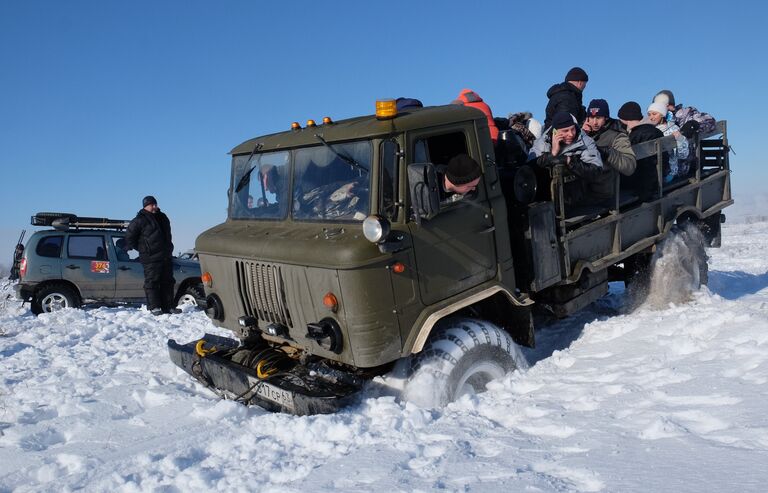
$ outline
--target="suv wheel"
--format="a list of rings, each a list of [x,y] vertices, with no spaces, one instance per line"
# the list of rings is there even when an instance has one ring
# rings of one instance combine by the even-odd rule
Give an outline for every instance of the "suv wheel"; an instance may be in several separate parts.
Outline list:
[[[66,308],[76,308],[80,306],[81,302],[79,296],[73,289],[66,285],[60,284],[52,284],[43,288],[36,293],[31,305],[31,309],[34,314],[48,313],[60,310]]]
[[[177,297],[177,306],[190,305],[192,306],[203,307],[205,298],[204,290],[201,285],[192,284],[187,286],[182,291],[181,289]]]
[[[453,319],[447,321],[433,333],[422,351],[411,357],[409,375],[405,388],[404,398],[424,407],[439,407],[455,400],[463,395],[484,392],[488,383],[518,368],[523,369],[527,368],[527,363],[519,348],[504,330],[486,321],[470,319]]]

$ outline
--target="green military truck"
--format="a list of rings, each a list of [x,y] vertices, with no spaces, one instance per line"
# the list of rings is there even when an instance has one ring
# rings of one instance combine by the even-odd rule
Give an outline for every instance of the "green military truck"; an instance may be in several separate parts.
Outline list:
[[[485,115],[476,109],[453,105],[430,107],[397,113],[392,102],[377,102],[377,114],[340,121],[293,123],[290,130],[248,140],[233,149],[228,219],[198,236],[196,247],[202,267],[208,315],[215,325],[234,331],[238,340],[206,334],[202,339],[182,344],[168,340],[170,356],[176,364],[223,397],[293,414],[329,413],[350,402],[368,380],[404,368],[407,386],[428,374],[438,402],[447,402],[462,394],[483,391],[487,382],[521,365],[519,346],[534,346],[533,309],[541,309],[563,318],[606,294],[610,280],[641,281],[658,243],[684,224],[695,226],[708,246],[719,246],[722,210],[731,203],[726,122],[718,122],[717,133],[692,139],[697,160],[690,175],[670,184],[662,180],[662,156],[676,144],[671,136],[634,147],[638,158],[657,156],[657,198],[642,202],[616,178],[614,202],[607,207],[569,208],[563,192],[575,179],[564,166],[542,169],[526,163],[525,153],[511,131],[501,132],[497,146],[492,143]],[[484,173],[476,192],[456,200],[441,201],[438,182],[442,166],[457,154],[468,154],[481,164]],[[706,282],[706,258],[703,248],[686,268],[695,283]]]

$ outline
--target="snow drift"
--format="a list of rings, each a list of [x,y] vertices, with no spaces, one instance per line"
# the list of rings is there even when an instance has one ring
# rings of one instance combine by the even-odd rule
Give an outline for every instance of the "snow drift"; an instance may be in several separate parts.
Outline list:
[[[609,296],[568,320],[545,324],[537,333],[537,349],[524,351],[531,368],[492,382],[487,393],[464,397],[443,409],[425,409],[378,391],[375,383],[357,404],[335,415],[303,417],[274,414],[217,399],[168,361],[165,339],[190,340],[208,332],[219,333],[200,311],[156,318],[134,307],[69,310],[37,317],[0,295],[0,459],[0,491],[299,491],[764,491],[768,476],[768,321],[768,223],[725,227],[722,250],[710,250],[710,288],[695,292],[691,299],[631,311],[622,286],[613,284]]]

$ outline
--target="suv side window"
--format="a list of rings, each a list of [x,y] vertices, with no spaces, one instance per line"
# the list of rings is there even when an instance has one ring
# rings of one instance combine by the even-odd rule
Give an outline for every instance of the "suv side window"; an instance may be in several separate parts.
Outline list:
[[[61,249],[63,242],[63,236],[48,236],[41,239],[36,246],[36,254],[42,257],[60,258],[61,253]]]
[[[103,236],[69,236],[67,253],[69,258],[74,258],[98,260],[107,260],[106,250]]]
[[[112,239],[118,261],[137,261],[138,257],[138,253],[134,250],[126,251],[126,241],[124,237],[120,236],[113,236]]]

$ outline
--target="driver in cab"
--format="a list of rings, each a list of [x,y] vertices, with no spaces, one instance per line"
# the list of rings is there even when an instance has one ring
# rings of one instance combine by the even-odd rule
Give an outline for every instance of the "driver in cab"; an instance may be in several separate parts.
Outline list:
[[[448,204],[456,202],[475,192],[481,179],[482,173],[481,168],[477,161],[465,154],[460,154],[451,158],[446,166],[442,169],[438,169],[438,175],[440,187],[440,200],[441,204]]]

